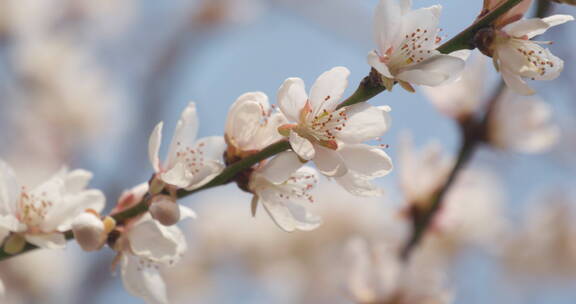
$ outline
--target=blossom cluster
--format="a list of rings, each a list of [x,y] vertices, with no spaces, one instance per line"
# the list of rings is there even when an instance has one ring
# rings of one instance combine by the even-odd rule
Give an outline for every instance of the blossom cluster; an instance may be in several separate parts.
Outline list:
[[[87,188],[93,174],[85,170],[64,168],[36,187],[22,186],[9,164],[0,160],[0,242],[4,255],[16,255],[32,248],[58,249],[65,246],[67,239],[74,238],[84,251],[97,251],[106,245],[117,253],[112,265],[119,265],[125,289],[149,303],[168,303],[167,286],[163,276],[164,270],[177,264],[183,257],[188,245],[183,232],[176,224],[185,219],[196,218],[196,212],[179,204],[178,199],[206,188],[233,183],[252,196],[250,211],[254,217],[260,205],[278,227],[286,232],[315,230],[324,220],[311,212],[310,207],[315,201],[313,192],[320,181],[333,180],[349,194],[357,196],[379,196],[384,193],[375,180],[392,172],[393,163],[381,139],[391,127],[391,107],[373,105],[364,100],[344,99],[350,73],[349,68],[337,66],[321,74],[307,90],[303,78],[290,77],[280,85],[273,105],[263,92],[250,92],[240,95],[229,109],[223,136],[198,137],[199,122],[196,104],[190,101],[177,122],[164,161],[159,157],[164,123],[158,123],[149,136],[147,153],[153,172],[150,180],[125,191],[109,214],[105,214],[105,197],[101,190]],[[478,53],[474,63],[468,64],[469,50],[443,53],[439,28],[441,5],[412,9],[410,0],[380,0],[374,15],[374,38],[377,49],[368,53],[367,61],[380,89],[391,91],[396,83],[409,92],[415,92],[415,86],[423,86],[432,103],[444,114],[465,125],[483,108],[482,98],[485,63]],[[552,80],[559,76],[565,63],[532,39],[552,27],[574,20],[570,15],[556,15],[543,18],[521,19],[531,2],[524,1],[476,33],[473,43],[483,54],[492,58],[507,87],[491,101],[479,140],[498,149],[528,153],[544,152],[557,142],[560,130],[553,121],[551,107],[537,97],[521,97],[535,93],[524,80]],[[362,303],[449,303],[453,297],[435,270],[419,278],[420,264],[403,265],[397,256],[398,244],[371,244],[356,240],[349,244],[353,265],[348,288],[355,300]],[[486,218],[497,219],[500,208],[500,195],[487,196],[483,188],[491,188],[491,174],[470,170],[457,179],[456,188],[447,192],[443,208],[428,229],[437,233],[445,244],[488,243],[497,236],[504,221],[486,230],[481,224]],[[400,213],[406,225],[411,213],[425,211],[449,181],[456,165],[455,160],[444,155],[438,146],[431,145],[421,151],[415,151],[409,138],[401,144],[399,179],[405,202]],[[503,2],[486,0],[483,8],[489,13]],[[413,286],[433,282],[426,289]],[[466,208],[457,202],[468,201]]]

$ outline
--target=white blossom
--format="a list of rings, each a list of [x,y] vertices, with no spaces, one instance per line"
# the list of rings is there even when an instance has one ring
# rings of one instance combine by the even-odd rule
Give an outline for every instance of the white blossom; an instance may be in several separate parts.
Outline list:
[[[497,103],[489,121],[488,138],[489,142],[495,146],[502,149],[525,153],[541,153],[547,151],[558,141],[560,133],[559,126],[552,121],[552,109],[549,104],[536,97],[527,97],[519,96],[507,89]]]
[[[127,291],[133,295],[142,298],[149,304],[160,304],[169,303],[167,296],[166,285],[161,273],[162,269],[173,266],[180,260],[187,248],[186,240],[181,230],[176,226],[164,226],[155,220],[147,213],[134,222],[127,225],[121,237],[117,242],[117,248],[120,252],[122,281]],[[196,216],[191,209],[181,206],[181,219]]]
[[[435,142],[430,143],[423,148],[419,150],[414,149],[411,136],[407,133],[402,139],[399,152],[400,180],[400,185],[408,204],[423,204],[427,203],[431,197],[443,184],[446,180],[453,164],[453,160],[449,157],[445,156],[439,143]]]
[[[368,56],[368,63],[382,75],[386,88],[391,90],[394,81],[399,81],[402,86],[411,91],[414,91],[410,84],[433,86],[442,84],[455,79],[464,68],[465,62],[458,56],[442,54],[436,50],[440,41],[438,25],[441,9],[440,5],[411,10],[411,0],[380,0],[374,14],[374,36],[378,51],[371,51]]]
[[[280,109],[289,120],[298,123],[284,125],[279,129],[283,135],[288,136],[292,149],[304,160],[313,160],[320,172],[328,176],[343,176],[348,170],[347,161],[362,162],[362,159],[344,159],[339,148],[344,144],[357,144],[377,138],[386,132],[390,123],[388,112],[363,102],[341,108],[337,108],[348,82],[349,70],[343,67],[336,67],[319,76],[310,91],[310,96],[306,94],[303,80],[299,78],[290,78],[285,81],[278,92],[278,101]],[[383,166],[375,170],[389,170],[392,166],[386,154],[378,152],[373,157],[381,157],[374,166]],[[356,152],[348,156],[353,158],[374,152],[369,146],[362,146]]]
[[[347,243],[347,260],[349,267],[349,272],[346,277],[348,290],[353,299],[357,303],[395,303],[402,304],[423,303],[446,304],[452,302],[452,295],[445,285],[445,275],[438,266],[421,257],[414,257],[407,263],[402,262],[394,245],[383,243],[370,243],[363,239],[354,238]]]
[[[268,101],[268,97],[263,93],[259,92],[251,92],[242,95],[232,104],[229,110],[225,128],[225,138],[228,145],[228,157],[235,155],[241,157],[258,151],[284,138],[278,131],[278,127],[288,122],[283,114],[275,111],[270,105]]]
[[[62,169],[46,181],[30,190],[26,187],[19,186],[13,171],[6,163],[0,161],[0,241],[4,241],[11,232],[16,235],[21,236],[28,242],[43,248],[64,248],[66,241],[63,232],[69,230],[74,219],[88,209],[99,212],[104,208],[105,198],[101,190],[91,189],[85,189],[92,176],[90,172],[83,170],[72,170]]]
[[[489,47],[495,65],[502,75],[503,79],[509,88],[522,95],[530,95],[535,93],[534,90],[527,85],[523,78],[528,78],[534,80],[552,80],[558,77],[563,69],[564,63],[561,59],[555,56],[547,49],[542,47],[540,44],[547,44],[551,42],[531,41],[532,38],[545,32],[551,27],[562,24],[575,19],[569,15],[555,15],[544,18],[540,18],[522,19],[508,24],[496,31],[493,41]]]
[[[316,171],[309,167],[302,167],[302,163],[296,154],[291,151],[286,151],[281,153],[263,165],[257,168],[250,176],[249,188],[254,194],[252,205],[254,214],[258,203],[262,205],[276,224],[282,229],[289,232],[296,230],[312,230],[318,227],[321,223],[321,219],[309,213],[306,207],[307,204],[311,204],[314,200],[309,192],[316,185],[318,178]]]
[[[162,129],[163,123],[161,122],[156,126],[150,137],[149,144],[149,155],[150,161],[156,173],[156,178],[169,185],[190,190],[200,187],[208,182],[222,171],[224,167],[222,159],[225,148],[224,138],[217,136],[206,137],[196,140],[198,128],[198,122],[195,104],[190,102],[182,113],[181,117],[176,126],[176,129],[169,148],[167,159],[161,164],[158,154],[162,137]]]

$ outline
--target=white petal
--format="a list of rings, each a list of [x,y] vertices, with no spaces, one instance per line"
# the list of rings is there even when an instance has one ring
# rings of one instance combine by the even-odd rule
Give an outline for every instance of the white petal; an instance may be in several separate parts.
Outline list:
[[[42,231],[49,232],[54,230],[63,231],[70,230],[72,221],[86,210],[91,209],[97,212],[101,212],[105,206],[105,196],[100,190],[90,189],[71,195],[66,195],[60,198],[57,206],[50,208],[45,217],[43,222],[39,226]],[[37,193],[36,190],[33,192]]]
[[[551,27],[559,25],[565,23],[569,21],[573,21],[574,17],[570,15],[558,14],[541,19],[545,22]]]
[[[435,86],[455,80],[460,76],[465,66],[465,62],[461,59],[453,56],[440,54],[429,58],[419,63],[412,65],[405,69],[402,69],[400,73],[396,76],[397,79],[406,81],[407,82],[419,85]]]
[[[179,188],[183,188],[187,187],[190,183],[190,181],[193,177],[191,173],[185,169],[185,164],[181,162],[178,162],[172,166],[169,170],[161,174],[161,180],[168,184],[175,186]]]
[[[162,168],[165,169],[170,168],[174,163],[177,157],[176,154],[180,147],[191,147],[196,139],[197,134],[198,130],[198,120],[196,108],[195,103],[190,102],[187,107],[183,111],[179,120],[177,123],[173,138],[172,139],[168,153],[168,157],[165,164],[166,168]]]
[[[412,6],[412,1],[410,0],[399,0],[400,4],[401,14],[404,15],[409,12]]]
[[[368,178],[373,178],[387,175],[392,169],[392,162],[390,158],[383,150],[369,145],[361,144],[357,144],[353,145],[345,145],[338,151],[344,160],[348,169]]]
[[[314,158],[315,150],[313,144],[307,139],[302,137],[295,132],[291,130],[289,137],[290,144],[293,151],[297,153],[302,159],[307,160]]]
[[[11,214],[15,215],[20,194],[20,188],[17,181],[14,173],[11,167],[0,159],[0,214],[5,215]]]
[[[241,149],[250,144],[258,130],[261,129],[261,124],[270,109],[267,96],[263,93],[259,92],[250,92],[242,95],[234,102],[230,108],[226,122],[225,133],[228,138],[233,140],[237,147]]]
[[[320,218],[309,213],[305,207],[299,204],[292,203],[288,201],[278,198],[277,194],[271,190],[266,190],[262,195],[259,202],[262,204],[267,212],[278,227],[285,231],[290,232],[297,230],[308,231],[315,229],[320,226],[322,222]]]
[[[281,110],[288,119],[292,121],[298,121],[299,119],[300,112],[305,105],[308,99],[308,97],[305,91],[305,86],[303,80],[299,78],[287,78],[283,83],[279,89],[277,96],[277,101],[279,106]]]
[[[264,125],[259,128],[253,138],[251,143],[245,147],[249,150],[260,150],[266,147],[271,144],[276,142],[282,139],[284,137],[277,131],[280,126],[289,123],[283,113],[277,112],[270,115],[266,121]]]
[[[357,174],[353,171],[349,171],[346,175],[339,177],[335,178],[336,182],[350,193],[355,195],[368,197],[379,196],[383,195],[383,190],[364,177]]]
[[[166,292],[166,285],[158,269],[152,264],[144,259],[128,254],[124,254],[122,257],[122,265],[121,269],[122,279],[125,288],[130,294],[144,299],[147,304],[167,304],[169,303]]]
[[[93,178],[93,174],[87,170],[77,169],[68,173],[65,179],[65,192],[69,194],[76,194],[84,190],[87,186],[90,180]]]
[[[63,233],[48,233],[44,234],[25,234],[26,241],[41,248],[50,249],[60,249],[64,248],[66,244],[66,240]]]
[[[391,119],[389,113],[371,105],[366,102],[361,102],[345,108],[344,110],[347,117],[346,126],[335,135],[340,140],[349,143],[360,143],[365,141],[372,140],[383,135],[389,128],[391,123]]]
[[[195,219],[197,218],[197,214],[190,208],[179,204],[180,212],[180,220],[183,220],[189,218]]]
[[[225,167],[224,163],[212,161],[205,164],[200,170],[200,171],[194,174],[192,179],[189,181],[189,185],[184,188],[189,191],[203,186],[209,182],[223,171]]]
[[[319,171],[323,174],[327,176],[341,176],[346,174],[347,170],[344,161],[338,152],[321,146],[316,146],[316,154],[313,160],[317,167]]]
[[[202,154],[205,160],[213,160],[223,162],[223,155],[226,149],[226,144],[224,138],[221,136],[208,136],[210,137],[205,137],[198,140],[195,144],[194,148],[198,151],[202,152]]]
[[[177,262],[185,251],[187,247],[185,238],[180,229],[176,226],[164,226],[154,220],[148,214],[128,231],[128,238],[132,252],[140,257],[144,257],[153,261],[166,264],[171,264]]]
[[[0,215],[0,243],[2,243],[3,239],[6,237],[9,232],[16,232],[20,230],[21,223],[20,222],[14,215],[10,214],[6,215]]]
[[[535,92],[531,87],[527,85],[525,81],[518,75],[511,72],[507,69],[501,67],[501,73],[502,77],[508,88],[512,89],[514,91],[519,94],[524,95],[533,95]]]
[[[156,126],[151,134],[149,139],[148,150],[148,154],[150,162],[155,172],[160,172],[160,167],[159,152],[162,136],[162,132],[163,122],[159,122]]]
[[[502,29],[507,33],[513,36],[517,37],[521,37],[526,35],[528,39],[532,38],[535,36],[542,34],[551,27],[559,25],[569,21],[575,20],[572,16],[568,15],[554,15],[542,19],[538,18],[522,19],[507,25]]]
[[[340,101],[344,92],[348,85],[348,79],[350,72],[346,67],[335,67],[330,70],[325,72],[319,76],[310,90],[309,100],[314,113],[318,114],[326,110],[329,112],[333,111]]]
[[[278,184],[285,182],[290,176],[300,168],[301,168],[303,164],[299,158],[297,154],[291,151],[285,151],[280,153],[265,164],[262,168],[258,169],[258,173],[260,174],[269,181],[273,183]]]
[[[380,0],[378,5],[375,10],[374,19],[374,36],[375,42],[382,54],[385,54],[388,49],[393,46],[393,45],[400,33],[402,10],[406,5],[404,2],[401,8],[396,0]]]
[[[390,78],[394,78],[394,77],[390,72],[387,65],[381,62],[379,56],[375,51],[371,51],[368,55],[367,60],[368,64],[373,68],[375,69],[381,74],[386,77]]]
[[[521,37],[525,35],[531,38],[537,35],[544,33],[549,27],[548,23],[539,18],[532,18],[530,19],[522,19],[512,23],[505,26],[502,30],[508,34],[515,37]]]

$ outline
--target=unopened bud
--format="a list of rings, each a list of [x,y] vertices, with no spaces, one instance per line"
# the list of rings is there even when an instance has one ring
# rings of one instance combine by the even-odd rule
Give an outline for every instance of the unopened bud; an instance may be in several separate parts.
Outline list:
[[[26,244],[26,240],[25,239],[22,235],[18,234],[11,234],[7,239],[3,247],[3,250],[7,253],[11,255],[13,255],[21,252],[24,248]]]
[[[180,218],[180,208],[178,204],[174,198],[170,196],[166,195],[158,195],[153,198],[151,203],[149,207],[149,211],[152,217],[162,224],[162,225],[169,226],[176,224]]]
[[[92,251],[97,250],[102,247],[105,239],[105,225],[99,217],[94,214],[90,212],[84,212],[75,219],[72,224],[72,229],[74,236],[76,240],[83,250],[88,251]]]

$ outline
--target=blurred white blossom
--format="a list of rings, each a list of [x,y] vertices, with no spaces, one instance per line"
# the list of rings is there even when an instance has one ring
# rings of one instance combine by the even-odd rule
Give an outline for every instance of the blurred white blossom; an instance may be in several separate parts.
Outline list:
[[[445,275],[439,265],[432,263],[421,257],[415,257],[406,263],[400,260],[397,248],[393,245],[379,242],[371,243],[363,239],[356,238],[348,241],[347,254],[347,262],[349,269],[347,280],[347,288],[354,302],[364,304],[389,303],[408,304],[433,304],[452,303],[452,295],[445,282]]]
[[[23,245],[22,241],[15,241],[19,238],[42,248],[61,248],[65,246],[66,240],[63,233],[70,229],[72,221],[87,209],[99,212],[104,208],[105,200],[103,193],[99,190],[85,188],[92,177],[90,172],[83,170],[68,171],[67,169],[62,169],[48,180],[31,190],[26,187],[20,187],[12,170],[5,162],[0,162],[0,186],[1,192],[0,203],[0,240],[6,240],[5,249],[12,241]],[[13,248],[17,252],[19,248]],[[17,247],[16,243],[11,243]]]
[[[506,90],[500,97],[493,110],[489,120],[488,132],[487,136],[490,143],[499,148],[524,153],[541,153],[548,150],[557,143],[560,135],[560,127],[553,121],[551,106],[542,100],[536,97],[525,97],[517,95],[509,90]]]

